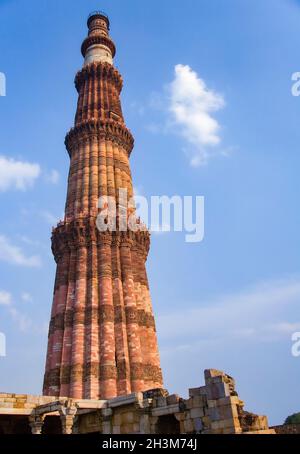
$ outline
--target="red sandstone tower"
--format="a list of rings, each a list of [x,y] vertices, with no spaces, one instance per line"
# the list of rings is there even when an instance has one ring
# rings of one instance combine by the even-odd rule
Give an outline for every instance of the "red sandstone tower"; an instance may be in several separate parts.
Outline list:
[[[134,392],[162,387],[162,379],[154,320],[145,265],[149,249],[150,239],[148,231],[122,231],[118,226],[116,231],[99,231],[96,226],[98,198],[102,196],[113,196],[119,206],[119,189],[126,189],[129,199],[133,194],[129,159],[134,141],[130,131],[125,127],[120,100],[123,79],[113,65],[115,46],[109,35],[109,21],[106,15],[95,11],[88,19],[89,34],[82,44],[82,53],[85,59],[83,68],[76,76],[75,83],[79,96],[74,128],[67,135],[65,143],[70,157],[70,167],[64,220],[52,232],[52,248],[57,266],[49,334],[43,393],[49,395],[91,399],[106,399]]]

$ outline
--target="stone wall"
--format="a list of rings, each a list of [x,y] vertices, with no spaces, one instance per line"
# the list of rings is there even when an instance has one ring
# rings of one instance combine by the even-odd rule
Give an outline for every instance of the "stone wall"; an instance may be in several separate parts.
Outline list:
[[[75,399],[60,397],[39,397],[26,395],[0,394],[0,433],[24,433],[29,428],[34,433],[52,433],[54,428],[60,420],[61,433],[146,434],[255,434],[270,433],[275,434],[277,430],[269,429],[266,417],[244,411],[244,404],[236,392],[234,379],[223,372],[213,369],[205,370],[205,386],[189,389],[189,399],[184,399],[176,394],[171,395],[165,390],[160,388],[144,392],[134,393],[108,400]],[[52,432],[47,432],[50,427]]]
[[[274,426],[271,428],[278,434],[300,434],[300,424],[286,424],[282,425]]]
[[[11,415],[22,415],[29,416],[32,412],[37,406],[47,404],[58,399],[54,397],[44,396],[35,396],[23,394],[5,393],[0,393],[0,415],[8,414]]]

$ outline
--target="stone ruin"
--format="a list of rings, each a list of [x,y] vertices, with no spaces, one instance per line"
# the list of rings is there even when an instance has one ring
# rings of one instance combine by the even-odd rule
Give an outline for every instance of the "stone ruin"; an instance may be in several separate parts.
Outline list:
[[[10,394],[0,394],[0,434],[19,434],[23,433],[44,434],[86,434],[90,433],[113,434],[275,434],[274,430],[269,428],[266,416],[261,416],[244,411],[244,403],[239,397],[235,388],[235,382],[233,378],[221,371],[209,368],[205,373],[205,386],[189,389],[189,397],[184,399],[175,394],[170,395],[165,389],[160,388],[143,392],[134,393],[109,400],[75,399],[64,397],[37,396]]]

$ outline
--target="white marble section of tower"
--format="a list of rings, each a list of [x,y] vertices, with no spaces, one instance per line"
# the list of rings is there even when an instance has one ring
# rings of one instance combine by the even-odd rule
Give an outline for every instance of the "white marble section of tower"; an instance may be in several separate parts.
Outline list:
[[[87,49],[85,55],[84,65],[86,66],[93,62],[106,62],[113,65],[113,57],[112,50],[106,41],[106,38],[109,39],[109,21],[105,14],[100,12],[96,12],[91,14],[88,21],[89,33],[89,38],[91,38],[91,45]],[[102,37],[104,39],[98,39]]]

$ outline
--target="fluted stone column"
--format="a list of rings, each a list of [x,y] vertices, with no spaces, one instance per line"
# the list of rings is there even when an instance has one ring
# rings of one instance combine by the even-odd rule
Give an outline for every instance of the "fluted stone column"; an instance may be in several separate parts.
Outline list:
[[[150,238],[148,231],[121,231],[119,217],[116,221],[116,231],[99,231],[96,224],[99,198],[105,196],[113,197],[118,211],[120,207],[119,191],[125,189],[127,202],[134,195],[129,160],[134,142],[132,135],[125,125],[120,100],[122,77],[113,65],[115,46],[109,35],[109,19],[102,13],[93,13],[88,20],[89,33],[82,45],[82,53],[85,59],[83,67],[76,75],[75,84],[78,94],[78,100],[74,126],[66,136],[65,144],[70,157],[70,167],[64,219],[54,228],[52,236],[52,248],[57,267],[43,391],[45,395],[65,396],[75,398],[106,399],[163,386],[154,320],[145,264],[149,250]],[[65,431],[69,432],[71,418],[65,417]],[[135,208],[131,207],[129,214],[135,216]]]

